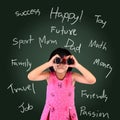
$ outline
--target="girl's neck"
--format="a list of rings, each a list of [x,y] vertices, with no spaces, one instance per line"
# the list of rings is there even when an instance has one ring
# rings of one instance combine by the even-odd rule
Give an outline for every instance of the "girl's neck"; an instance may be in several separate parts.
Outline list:
[[[66,74],[66,72],[64,73],[55,73],[57,78],[60,80],[63,80],[65,78]]]

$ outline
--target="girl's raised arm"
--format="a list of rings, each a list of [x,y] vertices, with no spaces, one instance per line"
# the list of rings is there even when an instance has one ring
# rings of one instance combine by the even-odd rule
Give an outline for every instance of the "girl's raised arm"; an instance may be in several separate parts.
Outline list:
[[[85,83],[85,84],[94,84],[96,82],[96,79],[95,76],[88,70],[79,63],[78,62],[76,59],[72,54],[71,58],[74,59],[74,64],[73,65],[70,65],[70,67],[73,67],[76,68],[80,73],[73,73],[73,80],[81,83]],[[81,74],[80,74],[81,73]]]
[[[54,56],[47,62],[41,65],[34,69],[29,73],[28,74],[28,79],[34,81],[36,81],[47,80],[49,76],[49,71],[47,71],[45,70],[54,65],[54,61],[53,63],[54,59],[59,55],[56,55]]]
[[[50,66],[49,63],[50,62],[47,62],[43,64],[34,69],[29,73],[28,74],[28,79],[34,81],[38,81],[47,79],[49,76],[49,72],[48,71],[44,71]]]

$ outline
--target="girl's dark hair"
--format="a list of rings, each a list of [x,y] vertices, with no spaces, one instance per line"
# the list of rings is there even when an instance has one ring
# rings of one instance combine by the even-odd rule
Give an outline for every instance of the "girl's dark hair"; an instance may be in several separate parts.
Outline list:
[[[62,48],[58,48],[54,50],[51,54],[49,60],[55,55],[57,54],[62,58],[65,56],[71,55],[71,53],[66,49]],[[54,68],[52,67],[48,68],[52,71],[50,72],[54,72]],[[72,70],[72,68],[70,66],[67,71],[67,72]]]

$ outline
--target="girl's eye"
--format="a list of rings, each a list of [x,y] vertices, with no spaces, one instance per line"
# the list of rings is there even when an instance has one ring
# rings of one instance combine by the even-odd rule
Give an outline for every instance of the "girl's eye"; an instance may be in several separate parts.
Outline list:
[[[54,63],[59,64],[61,63],[61,59],[57,57],[54,61]]]

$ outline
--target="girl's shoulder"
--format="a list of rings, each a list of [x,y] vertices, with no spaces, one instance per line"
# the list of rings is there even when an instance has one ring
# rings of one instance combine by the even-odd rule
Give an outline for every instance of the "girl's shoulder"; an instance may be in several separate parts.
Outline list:
[[[81,74],[76,72],[72,72],[72,79],[75,80],[77,78],[75,77],[81,76]]]
[[[73,80],[76,73],[71,71],[66,73],[68,74],[66,76],[70,78],[72,78],[72,80]]]
[[[71,81],[73,86],[75,86],[75,77],[77,73],[75,72],[69,72],[69,76],[71,76]]]
[[[52,77],[56,75],[54,74],[56,73],[49,71],[46,72],[47,80]]]
[[[45,80],[48,80],[50,76],[50,72],[48,71],[44,71],[41,76],[43,76]]]

